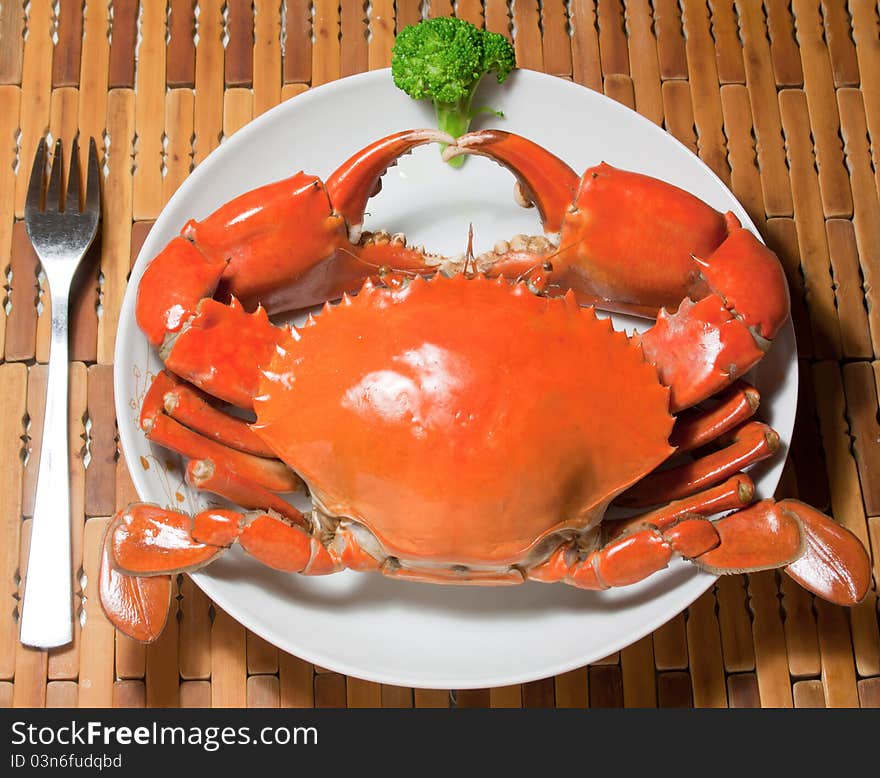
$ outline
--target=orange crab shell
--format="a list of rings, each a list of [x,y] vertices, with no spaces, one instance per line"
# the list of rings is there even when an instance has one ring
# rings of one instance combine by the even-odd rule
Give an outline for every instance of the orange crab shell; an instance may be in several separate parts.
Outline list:
[[[533,563],[529,556],[546,536],[563,531],[583,531],[598,523],[612,498],[670,457],[668,438],[672,425],[667,392],[636,342],[568,297],[553,299],[532,294],[524,284],[440,276],[387,287],[366,286],[357,296],[325,310],[313,325],[294,331],[281,344],[260,382],[255,429],[289,466],[304,478],[323,513],[358,520],[375,535],[387,555],[421,563],[494,567]]]

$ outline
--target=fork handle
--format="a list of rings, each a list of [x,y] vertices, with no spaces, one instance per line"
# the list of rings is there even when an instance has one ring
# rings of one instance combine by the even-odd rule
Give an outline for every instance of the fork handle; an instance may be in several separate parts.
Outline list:
[[[71,526],[68,438],[68,296],[66,287],[61,294],[52,293],[51,328],[51,342],[44,423],[24,597],[21,618],[20,641],[27,645],[42,648],[61,646],[71,642],[73,629],[71,563]]]

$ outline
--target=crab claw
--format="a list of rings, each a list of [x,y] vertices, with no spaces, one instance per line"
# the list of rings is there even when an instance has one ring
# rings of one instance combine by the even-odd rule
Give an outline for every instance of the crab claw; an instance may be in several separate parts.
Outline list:
[[[800,558],[786,567],[785,572],[802,586],[825,599],[840,605],[849,606],[856,605],[864,599],[871,585],[871,562],[865,547],[854,534],[807,504],[791,499],[785,499],[778,504],[782,511],[793,516],[800,522],[805,539],[804,552]]]
[[[152,343],[159,347],[167,335],[179,332],[196,313],[200,299],[237,297],[249,311],[261,304],[270,314],[314,305],[339,296],[344,291],[355,291],[375,269],[359,260],[356,246],[367,201],[377,190],[381,176],[401,156],[426,143],[449,143],[453,138],[436,130],[414,129],[392,134],[355,153],[324,181],[303,171],[283,180],[261,186],[230,200],[203,220],[189,220],[180,233],[149,264],[139,284],[136,311],[137,322]],[[417,257],[405,254],[403,259],[418,266]]]
[[[528,200],[536,206],[545,230],[549,234],[559,233],[562,229],[566,215],[576,197],[580,181],[578,174],[563,161],[541,146],[523,137],[498,130],[485,130],[461,136],[443,151],[443,160],[447,161],[464,154],[486,156],[509,169],[516,177]]]
[[[377,193],[381,177],[401,157],[419,146],[430,143],[448,144],[455,142],[453,137],[439,130],[423,129],[413,129],[393,134],[379,140],[358,151],[336,169],[327,179],[326,189],[335,212],[345,218],[349,232],[349,239],[353,244],[359,240],[367,200]]]

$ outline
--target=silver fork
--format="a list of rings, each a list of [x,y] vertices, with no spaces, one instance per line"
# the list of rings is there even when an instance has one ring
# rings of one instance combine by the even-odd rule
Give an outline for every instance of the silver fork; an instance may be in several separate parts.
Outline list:
[[[31,172],[25,207],[26,230],[47,277],[51,300],[51,343],[44,422],[27,573],[20,628],[20,641],[27,645],[42,648],[61,646],[71,641],[73,628],[69,467],[68,458],[68,308],[71,285],[76,270],[95,236],[100,216],[100,191],[97,153],[94,139],[90,139],[86,192],[80,208],[81,183],[78,139],[74,141],[66,197],[62,192],[62,146],[60,140],[56,143],[50,178],[44,193],[47,146],[45,139],[40,140]]]

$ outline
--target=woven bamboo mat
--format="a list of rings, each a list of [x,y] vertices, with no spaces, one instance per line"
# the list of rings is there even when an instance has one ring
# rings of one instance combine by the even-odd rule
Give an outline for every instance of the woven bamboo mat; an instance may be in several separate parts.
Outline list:
[[[880,707],[880,640],[875,595],[851,612],[817,601],[776,573],[728,577],[656,633],[592,666],[522,686],[470,691],[432,691],[381,686],[323,670],[273,648],[214,607],[187,578],[180,586],[177,617],[159,642],[147,649],[113,633],[94,597],[97,544],[110,514],[135,496],[117,444],[112,396],[112,361],[115,331],[128,268],[163,205],[195,164],[251,118],[317,84],[388,63],[395,31],[425,15],[457,15],[514,37],[519,65],[572,79],[636,109],[683,141],[731,187],[784,263],[792,286],[802,388],[796,433],[780,491],[827,510],[875,548],[875,579],[880,571],[880,426],[878,420],[880,325],[880,204],[880,21],[874,0],[545,0],[429,2],[394,0],[169,0],[33,0],[3,3],[0,12],[0,260],[4,275],[0,320],[0,518],[0,705],[7,706],[727,706]],[[73,313],[70,440],[77,598],[86,613],[72,646],[45,654],[17,644],[17,607],[23,587],[41,424],[49,333],[44,284],[20,220],[30,161],[40,135],[70,140],[77,130],[100,140],[105,171],[103,231]]]

